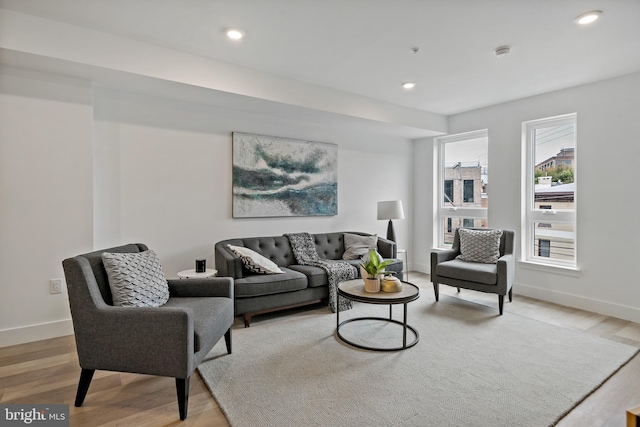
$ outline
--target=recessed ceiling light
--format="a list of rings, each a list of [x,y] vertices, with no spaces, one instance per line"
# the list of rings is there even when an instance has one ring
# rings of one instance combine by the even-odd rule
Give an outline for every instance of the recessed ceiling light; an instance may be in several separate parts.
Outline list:
[[[509,54],[511,49],[509,46],[503,46],[496,48],[494,51],[496,56],[499,57],[505,56]]]
[[[576,16],[575,22],[581,25],[585,25],[591,23],[595,21],[599,18],[602,13],[602,11],[598,10],[593,10],[595,11],[590,11],[583,14],[577,17]]]
[[[226,35],[231,39],[235,40],[239,40],[243,38],[244,36],[244,32],[238,29],[233,28],[229,28],[225,30]]]
[[[406,82],[402,84],[402,87],[405,89],[413,89],[416,85],[416,83],[414,82]]]

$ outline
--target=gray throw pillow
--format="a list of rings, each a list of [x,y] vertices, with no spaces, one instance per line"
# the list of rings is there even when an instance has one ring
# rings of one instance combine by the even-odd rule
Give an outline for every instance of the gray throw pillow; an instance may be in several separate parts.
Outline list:
[[[344,233],[344,239],[345,251],[342,258],[345,260],[352,260],[359,259],[368,254],[369,250],[372,249],[377,250],[378,235],[366,236]]]
[[[169,288],[158,258],[153,251],[149,250],[139,253],[103,253],[102,258],[111,291],[114,306],[133,307],[158,307],[163,305],[169,300]]]
[[[456,257],[464,261],[480,263],[496,263],[500,256],[500,241],[502,234],[502,230],[475,230],[459,228],[460,242],[460,250],[461,254]]]

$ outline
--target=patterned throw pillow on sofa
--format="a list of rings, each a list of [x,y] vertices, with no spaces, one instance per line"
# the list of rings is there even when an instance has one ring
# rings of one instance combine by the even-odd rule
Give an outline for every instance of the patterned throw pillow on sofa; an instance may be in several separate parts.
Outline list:
[[[496,263],[500,256],[500,241],[502,234],[502,230],[476,230],[459,228],[460,242],[460,250],[461,254],[456,257],[464,261],[480,263]]]
[[[234,254],[240,258],[246,268],[253,272],[261,274],[274,274],[283,273],[283,271],[279,268],[277,264],[254,251],[248,248],[231,245],[227,246]]]

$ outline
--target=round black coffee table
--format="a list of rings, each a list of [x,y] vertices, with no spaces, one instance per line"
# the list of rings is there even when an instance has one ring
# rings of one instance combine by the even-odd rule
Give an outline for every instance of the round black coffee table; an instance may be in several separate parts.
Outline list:
[[[336,307],[339,307],[340,298],[346,298],[350,300],[370,304],[389,305],[389,318],[377,317],[360,317],[348,319],[340,323],[340,311],[337,312],[336,331],[339,338],[343,341],[355,347],[363,349],[378,351],[395,351],[407,349],[415,345],[419,340],[419,334],[416,329],[407,324],[407,304],[419,298],[419,289],[416,285],[402,280],[403,287],[401,292],[391,293],[384,292],[370,293],[365,291],[362,279],[355,279],[342,282],[338,285],[336,296]],[[342,336],[340,330],[342,326],[351,322],[363,321],[372,320],[394,323],[403,326],[403,345],[399,347],[385,348],[387,347],[371,347],[355,343]],[[399,304],[404,304],[404,314],[402,322],[392,319],[392,306]],[[407,344],[407,329],[415,335],[415,339]]]

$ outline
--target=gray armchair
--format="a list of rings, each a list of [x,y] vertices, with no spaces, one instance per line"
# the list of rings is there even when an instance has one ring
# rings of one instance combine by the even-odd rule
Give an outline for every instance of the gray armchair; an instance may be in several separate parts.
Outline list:
[[[462,288],[484,292],[498,294],[499,314],[503,315],[504,296],[508,295],[510,303],[512,299],[512,290],[515,267],[514,240],[514,231],[504,229],[500,241],[500,257],[496,264],[487,264],[463,261],[455,258],[460,254],[460,234],[456,228],[453,245],[450,250],[435,251],[431,253],[431,280],[433,284],[436,302],[439,300],[439,283],[457,287],[458,291]]]
[[[231,329],[234,320],[233,305],[233,278],[223,278],[168,280],[170,297],[167,303],[160,307],[125,307],[113,306],[111,293],[101,256],[102,252],[123,253],[135,253],[147,250],[144,244],[130,244],[76,256],[63,261],[81,373],[74,406],[82,405],[96,369],[171,377],[175,378],[178,399],[180,419],[184,420],[187,416],[190,375],[217,342],[224,336],[228,353],[232,352]]]

